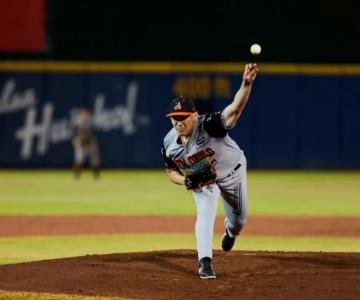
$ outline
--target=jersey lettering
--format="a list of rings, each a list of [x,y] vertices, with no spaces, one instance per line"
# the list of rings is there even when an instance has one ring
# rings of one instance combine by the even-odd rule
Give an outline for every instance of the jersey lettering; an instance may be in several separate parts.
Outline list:
[[[199,161],[207,157],[212,156],[215,154],[214,150],[210,149],[212,148],[208,148],[204,150],[202,150],[188,157],[188,161],[193,165],[197,163]]]
[[[215,165],[216,161],[214,158],[210,158],[216,153],[213,149],[209,148],[202,150],[186,158],[189,163],[186,163],[185,158],[184,158],[173,160],[174,164],[180,169],[184,170],[189,169],[200,161],[204,159],[210,159],[213,165],[214,163]]]

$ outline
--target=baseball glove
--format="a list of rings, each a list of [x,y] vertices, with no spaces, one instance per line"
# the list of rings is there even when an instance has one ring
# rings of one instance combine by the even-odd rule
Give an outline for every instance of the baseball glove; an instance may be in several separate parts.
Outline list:
[[[212,165],[214,161],[212,158],[208,157],[199,162],[189,169],[189,174],[185,176],[185,185],[188,190],[191,190],[203,187],[204,186],[210,185],[214,183],[216,179],[217,175],[215,170]]]

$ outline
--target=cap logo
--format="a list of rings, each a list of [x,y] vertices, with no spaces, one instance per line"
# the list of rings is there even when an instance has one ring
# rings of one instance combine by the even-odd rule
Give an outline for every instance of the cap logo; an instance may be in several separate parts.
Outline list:
[[[178,111],[182,109],[181,103],[179,102],[178,101],[174,108],[174,110],[177,110]]]

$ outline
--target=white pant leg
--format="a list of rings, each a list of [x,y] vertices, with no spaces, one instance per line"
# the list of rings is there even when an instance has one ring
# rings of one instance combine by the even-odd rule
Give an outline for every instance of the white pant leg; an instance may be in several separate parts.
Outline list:
[[[220,192],[218,185],[213,185],[209,188],[207,187],[203,187],[201,192],[199,191],[193,191],[193,196],[196,204],[197,210],[197,217],[195,229],[197,243],[197,247],[198,255],[199,260],[204,257],[208,257],[212,258],[212,249],[213,239],[214,225],[217,209],[217,205]]]
[[[239,205],[236,209],[232,206],[223,198],[223,204],[226,217],[225,220],[225,228],[229,229],[228,232],[231,237],[233,237],[240,234],[241,231],[245,225],[247,220],[247,213],[248,205],[247,190],[246,181],[241,181],[237,187],[238,191],[239,192],[235,193],[239,195],[238,200]]]
[[[241,231],[246,223],[248,205],[247,182],[246,166],[246,162],[244,162],[240,169],[227,179],[220,184],[221,193],[223,200],[223,204],[225,212],[226,217],[225,222],[225,226],[228,230],[229,235],[232,237],[239,235]]]

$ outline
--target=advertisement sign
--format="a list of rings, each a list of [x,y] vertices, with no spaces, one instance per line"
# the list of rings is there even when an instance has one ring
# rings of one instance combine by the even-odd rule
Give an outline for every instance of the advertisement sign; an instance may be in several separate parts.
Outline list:
[[[72,142],[75,120],[79,108],[85,106],[90,110],[98,139],[103,167],[163,167],[160,149],[165,135],[172,126],[165,114],[170,100],[180,95],[186,95],[194,99],[200,113],[223,110],[231,102],[241,83],[241,70],[228,72],[184,69],[174,70],[157,66],[156,70],[141,66],[132,69],[127,65],[97,66],[93,64],[76,65],[71,63],[46,65],[22,63],[23,69],[3,64],[0,73],[0,167],[70,167],[73,162],[73,151]],[[351,168],[360,166],[360,127],[357,114],[360,109],[360,76],[279,74],[262,71],[255,82],[250,99],[235,128],[229,131],[230,135],[247,154],[249,168]]]

